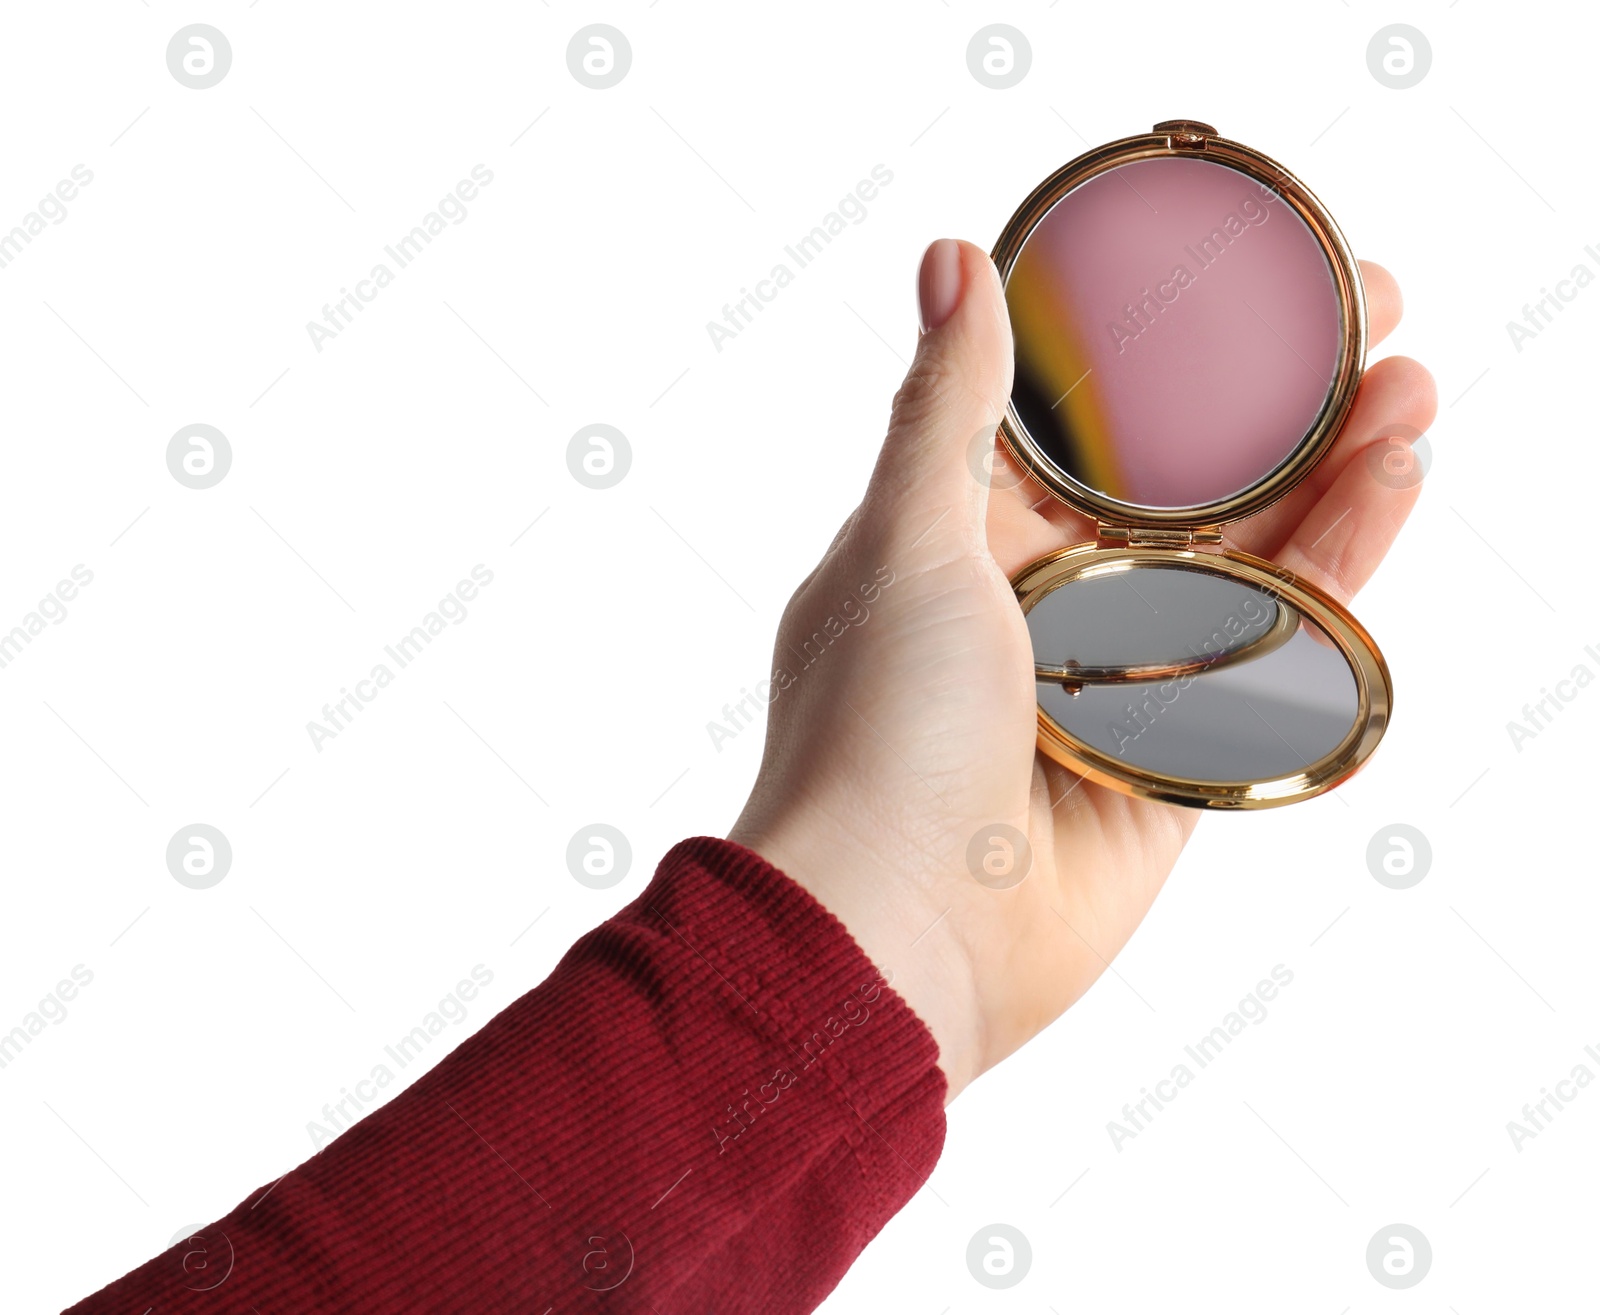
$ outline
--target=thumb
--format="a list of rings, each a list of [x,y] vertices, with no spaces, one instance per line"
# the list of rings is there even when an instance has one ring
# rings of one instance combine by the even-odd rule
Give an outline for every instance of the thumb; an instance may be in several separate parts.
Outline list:
[[[993,441],[1012,385],[1013,353],[1009,319],[998,273],[986,252],[970,243],[940,238],[925,251],[918,274],[918,299],[922,330],[914,360],[894,400],[888,432],[869,487],[867,500],[877,504],[877,513],[901,522],[919,522],[919,530],[935,516],[945,512],[944,528],[983,541]]]

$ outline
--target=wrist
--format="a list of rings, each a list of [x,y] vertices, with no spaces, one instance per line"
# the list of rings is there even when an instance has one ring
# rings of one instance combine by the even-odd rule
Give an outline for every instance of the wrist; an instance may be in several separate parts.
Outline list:
[[[929,897],[911,874],[850,840],[841,840],[838,828],[826,840],[810,834],[748,827],[742,818],[727,838],[759,854],[836,916],[857,945],[931,1033],[939,1051],[939,1066],[947,1082],[945,1105],[983,1071],[983,1031],[974,971],[957,928],[949,925],[960,911]]]

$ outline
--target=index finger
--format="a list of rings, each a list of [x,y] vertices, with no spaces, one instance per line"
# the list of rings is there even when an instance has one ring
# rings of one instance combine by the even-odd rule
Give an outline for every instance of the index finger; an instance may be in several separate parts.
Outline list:
[[[1369,326],[1369,345],[1376,345],[1389,335],[1399,323],[1403,313],[1403,302],[1399,287],[1394,277],[1387,269],[1373,262],[1362,260],[1358,262],[1367,299]]]

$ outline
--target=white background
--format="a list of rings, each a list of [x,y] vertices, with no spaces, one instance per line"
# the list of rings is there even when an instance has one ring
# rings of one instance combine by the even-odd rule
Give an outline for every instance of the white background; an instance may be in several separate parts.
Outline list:
[[[726,831],[754,777],[758,729],[714,749],[705,724],[764,675],[781,606],[859,496],[915,335],[914,268],[930,238],[959,234],[987,246],[1035,183],[1084,148],[1178,115],[1202,118],[1294,168],[1407,293],[1406,324],[1383,348],[1422,358],[1440,383],[1433,468],[1413,524],[1355,610],[1382,643],[1398,687],[1395,725],[1370,768],[1334,796],[1277,812],[1207,819],[1146,924],[1105,979],[1056,1026],[958,1100],[934,1177],[860,1259],[827,1311],[1493,1311],[1590,1308],[1600,1084],[1516,1150],[1505,1125],[1600,1043],[1589,771],[1600,693],[1591,685],[1519,752],[1506,725],[1600,646],[1592,570],[1592,373],[1600,290],[1587,289],[1519,353],[1505,327],[1600,242],[1587,96],[1598,33],[1587,9],[1480,4],[1008,5],[339,5],[116,3],[6,7],[0,51],[0,229],[10,228],[80,162],[94,180],[0,275],[4,426],[0,631],[15,625],[79,562],[95,579],[0,675],[5,890],[0,935],[0,1031],[19,1023],[76,963],[95,979],[1,1074],[5,1310],[53,1310],[111,1279],[310,1154],[307,1125],[477,963],[495,973],[458,1036],[541,980],[573,938],[635,895],[674,840]],[[1269,1014],[1120,1151],[1105,1127],[1278,963],[1295,973]],[[456,624],[319,753],[305,727],[479,562],[495,576]],[[315,351],[305,327],[480,162],[494,183],[335,340]],[[879,163],[894,182],[721,353],[704,327]],[[1021,1285],[991,1293],[967,1274],[967,1240],[997,1220],[1027,1234],[1034,1263]],[[1390,1292],[1367,1273],[1367,1240],[1394,1221],[1422,1229],[1435,1255],[1421,1286]],[[595,820],[621,828],[635,857],[620,886],[589,891],[566,872],[568,839]],[[168,838],[195,821],[220,828],[235,854],[222,884],[195,892],[167,873]],[[567,440],[591,422],[622,429],[634,463],[619,486],[595,492],[568,474]],[[592,21],[622,29],[634,60],[620,85],[596,92],[568,74],[567,41]],[[192,21],[225,31],[234,61],[219,85],[191,91],[167,71],[167,41]],[[193,422],[223,430],[234,460],[223,482],[196,492],[167,473],[167,440]],[[991,91],[967,71],[968,39],[992,21],[1025,33],[1033,65],[1015,88]],[[1422,829],[1434,857],[1421,884],[1395,892],[1369,875],[1368,841],[1396,821]],[[1434,63],[1413,89],[1380,86],[1365,61],[1372,34],[1397,21],[1426,33]]]

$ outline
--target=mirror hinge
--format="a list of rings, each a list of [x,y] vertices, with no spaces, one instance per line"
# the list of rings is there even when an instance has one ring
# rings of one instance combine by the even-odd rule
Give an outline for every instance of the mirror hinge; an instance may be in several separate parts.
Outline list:
[[[1097,526],[1098,538],[1101,543],[1133,547],[1165,547],[1185,549],[1201,545],[1216,545],[1222,543],[1221,527],[1143,526],[1115,525],[1099,522]]]
[[[1170,147],[1178,149],[1203,150],[1208,139],[1217,136],[1217,130],[1210,125],[1196,121],[1182,120],[1169,120],[1155,124],[1152,130],[1155,134],[1168,136]]]

